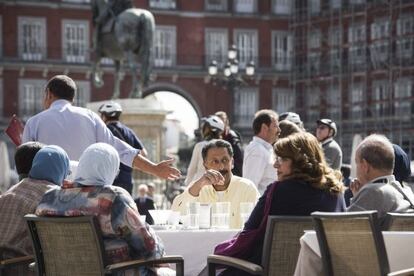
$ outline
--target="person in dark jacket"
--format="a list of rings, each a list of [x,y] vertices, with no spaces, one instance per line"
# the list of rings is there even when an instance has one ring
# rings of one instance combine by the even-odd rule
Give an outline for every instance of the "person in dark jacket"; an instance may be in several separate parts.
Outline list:
[[[139,197],[134,200],[137,206],[139,214],[141,215],[145,215],[146,217],[146,222],[151,225],[155,223],[149,212],[149,210],[157,209],[155,207],[155,205],[153,199],[147,196],[148,190],[148,189],[147,185],[143,184],[139,185],[138,190]]]
[[[120,122],[119,119],[122,112],[122,108],[121,105],[115,102],[111,101],[104,104],[100,107],[98,111],[100,112],[102,120],[103,120],[113,135],[135,148],[141,150],[140,154],[146,157],[147,153],[142,143],[132,130]],[[119,173],[115,179],[113,185],[118,186],[123,188],[129,192],[129,194],[132,194],[133,183],[132,182],[132,169],[120,162]]]
[[[309,216],[313,211],[336,212],[341,212],[345,211],[345,203],[343,197],[343,193],[344,187],[340,180],[341,176],[340,172],[332,169],[328,166],[325,159],[321,148],[316,138],[307,132],[293,134],[277,141],[274,147],[277,158],[274,166],[278,174],[278,181],[268,186],[265,192],[256,205],[244,227],[243,231],[248,231],[254,229],[258,229],[262,230],[255,238],[254,246],[249,251],[249,256],[247,260],[260,265],[264,238],[265,227],[260,228],[262,221],[271,215],[294,216]],[[222,275],[249,275],[242,271],[233,269],[229,269],[224,271]],[[271,206],[268,214],[264,214],[266,199],[269,193],[271,193]]]
[[[234,162],[234,166],[232,170],[232,174],[238,176],[242,177],[243,159],[242,143],[242,139],[239,133],[234,130],[230,128],[230,125],[229,120],[227,114],[223,111],[219,111],[214,114],[223,120],[225,127],[223,134],[223,140],[227,141],[228,142],[232,145],[234,156],[233,155]]]

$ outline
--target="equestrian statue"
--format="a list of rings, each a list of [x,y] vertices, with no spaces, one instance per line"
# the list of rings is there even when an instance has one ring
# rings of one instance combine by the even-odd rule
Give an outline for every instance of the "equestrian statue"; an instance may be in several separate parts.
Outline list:
[[[133,8],[132,0],[92,0],[91,3],[93,15],[94,30],[93,41],[93,51],[95,55],[92,78],[96,87],[103,87],[102,71],[100,64],[102,58],[108,58],[113,60],[115,65],[115,78],[113,98],[119,98],[120,93],[121,71],[123,62],[127,61],[131,70],[132,80],[132,90],[129,97],[134,98],[141,98],[143,87],[147,86],[152,68],[153,58],[153,35],[155,28],[154,17],[149,11],[141,9]],[[138,81],[137,74],[137,61],[141,66],[141,70],[140,81]]]

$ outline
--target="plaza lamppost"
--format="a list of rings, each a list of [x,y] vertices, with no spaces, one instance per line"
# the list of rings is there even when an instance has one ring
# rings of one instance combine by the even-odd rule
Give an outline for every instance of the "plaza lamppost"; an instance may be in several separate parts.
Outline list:
[[[228,58],[226,65],[223,68],[219,68],[216,60],[212,60],[208,68],[208,73],[210,80],[212,80],[213,85],[219,85],[231,92],[231,96],[229,97],[234,97],[234,91],[239,87],[247,84],[245,79],[251,79],[255,73],[255,69],[254,62],[250,61],[245,67],[245,72],[241,72],[237,58],[238,51],[234,44],[228,50],[227,56]],[[228,113],[231,121],[235,122],[239,121],[239,115],[235,114],[235,105],[233,105],[233,109]]]
[[[246,82],[243,77],[242,73],[240,73],[239,63],[237,59],[237,48],[233,44],[228,51],[228,61],[220,73],[217,61],[212,60],[208,68],[208,73],[211,78],[214,85],[220,85],[229,90],[233,92],[235,88],[247,83]],[[253,77],[255,73],[255,69],[254,62],[250,61],[245,68],[245,75],[249,78]]]

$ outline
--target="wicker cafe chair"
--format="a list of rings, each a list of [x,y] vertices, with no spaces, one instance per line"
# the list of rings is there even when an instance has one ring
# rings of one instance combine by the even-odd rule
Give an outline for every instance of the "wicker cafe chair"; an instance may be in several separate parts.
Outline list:
[[[0,260],[0,276],[11,275],[34,275],[33,271],[29,271],[29,264],[35,261],[33,256],[21,256],[23,257],[18,257],[2,260]]]
[[[385,229],[388,231],[414,231],[414,213],[388,213],[386,219],[386,225]]]
[[[300,244],[299,239],[304,234],[304,230],[309,230],[313,228],[311,217],[289,216],[269,216],[265,235],[261,266],[247,261],[236,258],[218,255],[208,255],[208,266],[209,276],[216,275],[217,266],[231,267],[243,270],[254,275],[268,275],[272,276],[277,275],[293,275],[294,273],[300,249]]]
[[[376,211],[368,211],[364,212],[336,213],[328,213],[316,212],[312,213],[322,258],[325,275],[330,276],[353,275],[357,276],[376,275],[387,275],[389,272],[389,265],[384,243],[383,237],[378,224]]]
[[[73,275],[111,275],[117,272],[144,266],[151,267],[158,264],[175,263],[177,275],[184,275],[184,259],[180,256],[167,256],[157,259],[133,260],[109,265],[106,260],[101,231],[96,218],[92,216],[70,217],[38,217],[34,215],[26,215],[25,220],[27,221],[32,239],[36,260],[38,275],[46,276]]]

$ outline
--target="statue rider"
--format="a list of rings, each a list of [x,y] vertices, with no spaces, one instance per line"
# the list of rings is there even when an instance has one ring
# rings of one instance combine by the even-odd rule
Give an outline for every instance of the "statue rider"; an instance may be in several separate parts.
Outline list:
[[[93,9],[93,23],[95,24],[93,40],[93,45],[95,52],[99,49],[98,45],[100,44],[102,35],[106,33],[112,33],[116,17],[126,9],[133,8],[133,4],[132,0],[106,0],[104,9],[100,12],[99,10]]]

